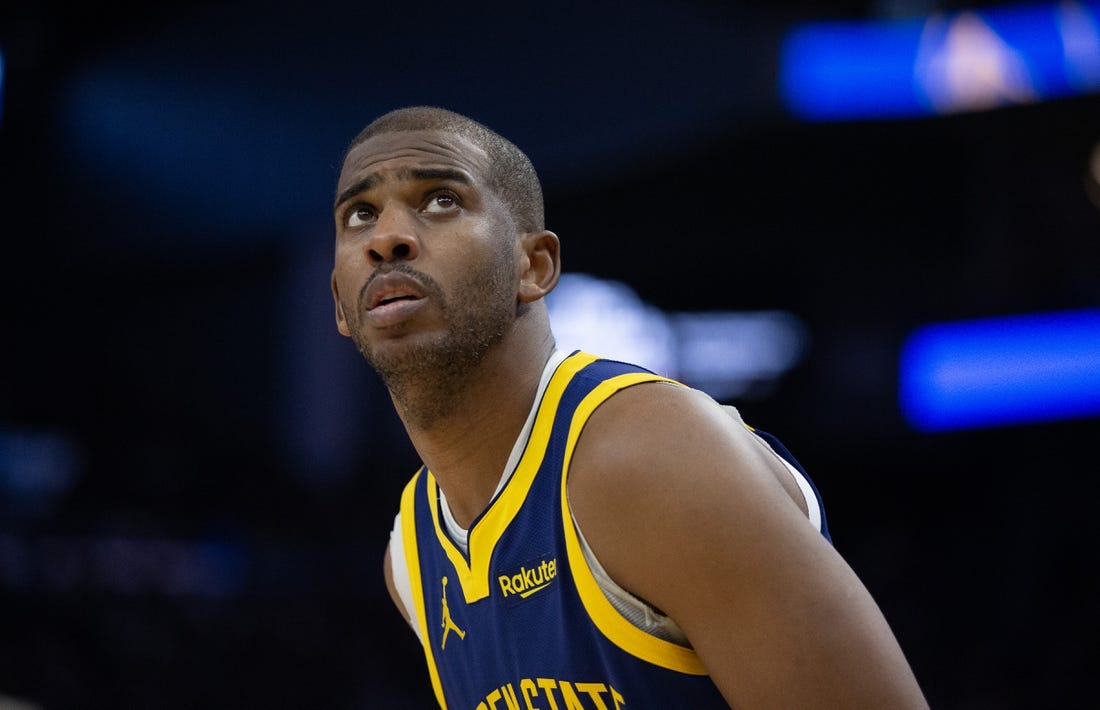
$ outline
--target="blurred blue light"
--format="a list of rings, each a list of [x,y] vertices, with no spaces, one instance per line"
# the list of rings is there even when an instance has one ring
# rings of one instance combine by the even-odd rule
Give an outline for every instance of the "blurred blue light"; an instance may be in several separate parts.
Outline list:
[[[0,519],[7,515],[25,517],[37,516],[48,512],[75,484],[80,477],[83,465],[83,451],[76,440],[60,432],[0,429]]]
[[[900,363],[900,404],[906,419],[917,429],[929,432],[1048,421],[1100,415],[1100,309],[1049,314],[998,318],[927,326],[914,332],[903,346]]]
[[[664,376],[672,376],[676,371],[674,334],[665,314],[642,300],[632,288],[622,282],[602,279],[583,273],[562,274],[557,287],[546,299],[553,330],[558,347],[566,351],[581,349],[606,357],[635,363]]]
[[[667,313],[645,302],[628,284],[579,273],[563,274],[557,287],[546,300],[558,348],[565,350],[581,349],[606,357],[632,362],[704,391],[719,400],[761,396],[800,362],[808,347],[807,329],[799,318],[785,311],[732,312],[724,311]]]
[[[1092,92],[1100,89],[1100,2],[1064,2],[1015,5],[932,15],[904,20],[820,22],[797,25],[786,35],[781,48],[779,90],[791,113],[801,118],[814,121],[921,116],[987,109]]]
[[[913,89],[912,70],[923,21],[891,23],[843,22],[797,26],[785,39],[781,48],[780,91],[783,99],[793,113],[803,118],[814,120],[842,119],[856,117],[885,117],[923,112]]]

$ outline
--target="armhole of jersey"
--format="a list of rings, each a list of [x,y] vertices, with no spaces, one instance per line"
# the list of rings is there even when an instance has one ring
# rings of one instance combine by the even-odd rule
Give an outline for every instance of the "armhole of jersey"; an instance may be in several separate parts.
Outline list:
[[[574,411],[568,434],[563,465],[560,495],[569,567],[583,605],[592,621],[605,637],[631,655],[658,666],[690,675],[707,675],[707,670],[694,650],[656,637],[637,627],[622,615],[606,597],[585,558],[572,517],[567,495],[568,471],[578,438],[591,413],[602,403],[616,392],[627,387],[645,382],[673,382],[650,373],[629,373],[606,380],[586,395]]]
[[[423,643],[416,608],[414,604],[405,553],[402,527],[402,516],[399,511],[395,516],[393,527],[390,534],[390,571],[392,580],[398,596],[408,617],[407,621],[419,640]]]
[[[618,612],[635,626],[651,635],[684,647],[690,647],[690,642],[674,620],[621,587],[605,570],[588,543],[580,526],[570,508],[570,515],[586,562],[601,590]]]
[[[409,608],[410,617],[416,618],[422,648],[425,656],[434,693],[441,709],[446,710],[447,706],[428,631],[422,581],[420,575],[420,565],[416,532],[415,508],[418,485],[421,476],[427,475],[423,467],[407,484],[402,495],[400,508],[401,522],[402,545],[412,604]]]
[[[823,523],[822,504],[808,478],[795,466],[777,451],[765,437],[758,435],[757,431],[743,420],[739,411],[734,407],[726,407],[733,411],[736,419],[771,455],[775,457],[792,476],[802,495],[806,505],[808,519],[818,532],[823,532]]]
[[[818,532],[822,532],[822,519],[820,503],[808,480],[796,467],[772,449],[768,442],[763,442],[781,462],[794,478],[805,500],[809,520]]]

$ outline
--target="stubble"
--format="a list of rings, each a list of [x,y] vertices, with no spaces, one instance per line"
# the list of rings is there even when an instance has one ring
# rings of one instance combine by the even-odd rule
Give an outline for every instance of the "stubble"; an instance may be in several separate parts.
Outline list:
[[[400,271],[415,279],[440,311],[447,327],[435,334],[417,334],[401,347],[372,347],[358,326],[349,329],[354,343],[388,388],[407,425],[426,430],[454,413],[471,382],[471,376],[494,346],[501,342],[513,324],[517,311],[514,268],[510,254],[501,249],[497,259],[468,274],[448,296],[435,280],[405,264],[398,264],[390,271]],[[357,313],[366,312],[361,302]]]

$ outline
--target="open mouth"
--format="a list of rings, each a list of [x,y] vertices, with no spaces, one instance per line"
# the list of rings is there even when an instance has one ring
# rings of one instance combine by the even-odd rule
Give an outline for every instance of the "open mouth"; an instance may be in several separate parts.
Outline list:
[[[410,302],[420,300],[420,297],[412,294],[393,294],[379,299],[369,310],[373,310],[377,308],[403,302]]]
[[[366,310],[371,311],[382,307],[395,308],[403,304],[410,305],[424,299],[424,291],[419,282],[408,274],[396,273],[376,274],[377,278],[372,278],[365,290],[363,297],[366,302]]]
[[[411,295],[396,295],[383,298],[377,303],[375,307],[388,305],[389,304],[402,301],[412,301],[419,300],[419,297]]]

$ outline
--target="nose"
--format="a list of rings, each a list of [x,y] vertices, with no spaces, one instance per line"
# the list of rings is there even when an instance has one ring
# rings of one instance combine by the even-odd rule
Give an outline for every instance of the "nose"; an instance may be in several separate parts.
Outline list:
[[[419,254],[419,240],[416,229],[415,218],[399,206],[387,206],[379,215],[366,246],[368,259],[376,265],[391,261],[414,260]]]

